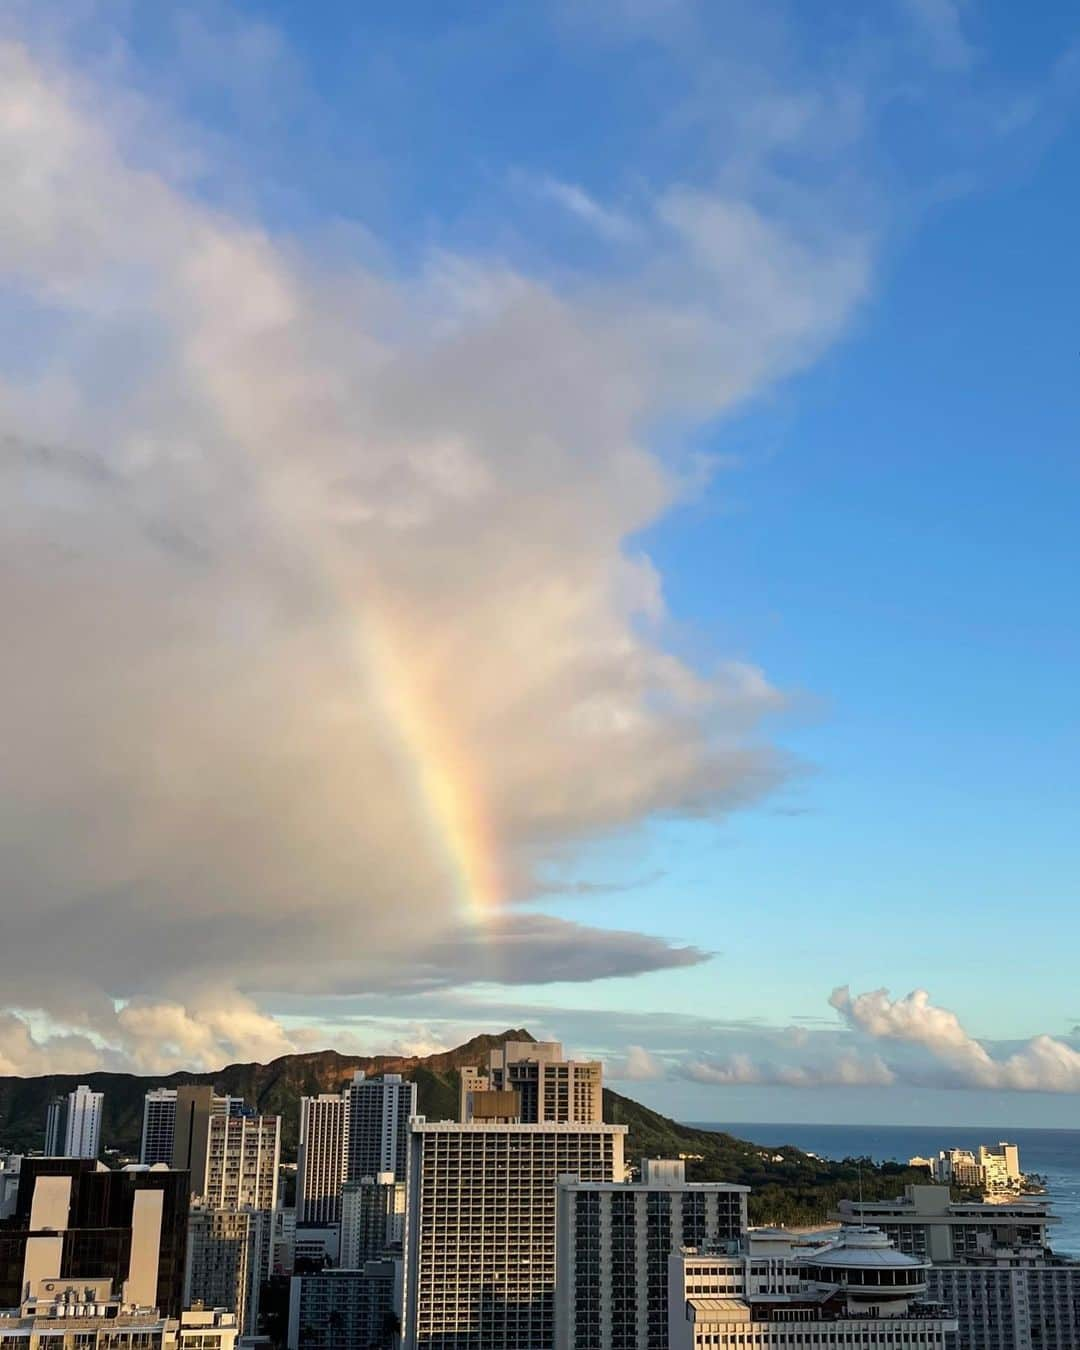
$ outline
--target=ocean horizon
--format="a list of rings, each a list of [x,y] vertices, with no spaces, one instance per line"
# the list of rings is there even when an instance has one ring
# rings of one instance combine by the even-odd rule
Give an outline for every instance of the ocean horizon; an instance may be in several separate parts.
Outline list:
[[[1000,1126],[829,1124],[786,1122],[686,1122],[698,1128],[722,1131],[766,1146],[779,1147],[786,1144],[831,1160],[841,1160],[847,1157],[868,1157],[877,1162],[893,1161],[906,1162],[913,1156],[930,1156],[945,1148],[977,1149],[979,1144],[994,1145],[1004,1140],[1018,1145],[1022,1170],[1044,1177],[1052,1211],[1061,1220],[1049,1229],[1051,1247],[1060,1254],[1080,1257],[1080,1129],[1009,1128]]]

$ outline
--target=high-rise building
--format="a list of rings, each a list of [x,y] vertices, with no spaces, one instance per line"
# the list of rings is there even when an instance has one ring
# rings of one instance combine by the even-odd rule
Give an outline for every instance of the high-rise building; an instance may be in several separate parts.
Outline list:
[[[683,1161],[644,1159],[639,1182],[582,1181],[572,1176],[559,1177],[557,1195],[556,1347],[565,1350],[619,1346],[623,1350],[667,1350],[669,1257],[683,1248],[741,1242],[746,1233],[748,1187],[732,1184],[687,1182]]]
[[[55,1097],[47,1106],[45,1137],[45,1156],[56,1157],[96,1158],[100,1152],[101,1122],[103,1106],[103,1093],[91,1091],[88,1085],[82,1084],[65,1096]]]
[[[958,1326],[949,1310],[926,1301],[927,1264],[896,1251],[879,1230],[854,1226],[832,1241],[807,1242],[777,1230],[753,1230],[746,1241],[720,1244],[716,1249],[684,1250],[669,1256],[669,1328],[664,1350],[783,1350],[804,1345],[819,1350],[846,1350],[850,1347],[887,1347],[891,1350],[946,1350]],[[615,1350],[638,1342],[622,1340],[615,1325],[606,1339],[577,1339],[580,1350]]]
[[[192,1194],[198,1196],[204,1194],[209,1136],[209,1124],[213,1111],[213,1089],[208,1085],[186,1084],[176,1090],[176,1103],[173,1138],[172,1167],[189,1171]]]
[[[0,1307],[18,1307],[29,1281],[111,1279],[121,1291],[122,1301],[176,1316],[182,1304],[189,1182],[186,1174],[163,1168],[148,1169],[135,1166],[114,1172],[87,1158],[23,1158],[15,1213],[0,1231]]]
[[[487,1071],[476,1066],[464,1066],[459,1071],[459,1111],[458,1118],[460,1122],[467,1122],[473,1119],[473,1094],[490,1092],[491,1084]]]
[[[291,1282],[287,1350],[305,1350],[316,1345],[323,1350],[394,1350],[398,1345],[401,1267],[400,1260],[370,1261],[360,1270],[328,1270],[321,1273],[295,1276]]]
[[[44,1147],[44,1156],[65,1156],[66,1136],[67,1097],[58,1095],[52,1098],[47,1106]]]
[[[14,1215],[17,1199],[22,1155],[0,1152],[0,1222]]]
[[[150,1166],[158,1164],[172,1166],[177,1110],[177,1089],[157,1088],[145,1093],[143,1120],[140,1148],[140,1163]]]
[[[346,1178],[349,1119],[349,1101],[346,1093],[302,1097],[300,1107],[296,1210],[298,1225],[334,1224],[340,1222],[342,1187]]]
[[[205,1307],[225,1309],[236,1314],[241,1334],[254,1335],[257,1330],[259,1302],[262,1284],[271,1272],[266,1267],[265,1251],[272,1238],[272,1215],[248,1209],[216,1209],[197,1204],[190,1210],[184,1293],[185,1306],[200,1304]]]
[[[192,1194],[199,1197],[206,1196],[212,1122],[218,1118],[253,1119],[253,1114],[241,1098],[216,1094],[209,1085],[189,1084],[176,1089],[159,1089],[147,1095],[144,1104],[144,1122],[143,1149],[149,1151],[147,1138],[148,1110],[152,1110],[155,1124],[159,1132],[157,1148],[163,1147],[163,1136],[170,1129],[168,1092],[173,1096],[171,1165],[176,1168],[188,1170],[191,1176]]]
[[[602,1064],[598,1061],[565,1060],[561,1042],[508,1042],[490,1051],[486,1073],[473,1066],[462,1068],[460,1114],[463,1121],[486,1119],[499,1120],[516,1119],[523,1123],[597,1123],[602,1121]],[[516,1093],[516,1109],[505,1094]]]
[[[406,1185],[404,1180],[396,1181],[393,1173],[387,1172],[345,1183],[342,1192],[340,1263],[343,1268],[360,1269],[368,1261],[384,1258],[389,1252],[401,1256],[404,1231]]]
[[[930,1171],[933,1181],[941,1185],[952,1185],[982,1189],[984,1193],[999,1194],[1003,1192],[1020,1193],[1025,1179],[1020,1167],[1018,1146],[1002,1140],[995,1149],[980,1144],[977,1152],[955,1148],[939,1151],[936,1157],[916,1157],[909,1159],[909,1166],[924,1166]]]
[[[557,1177],[572,1174],[582,1181],[611,1182],[624,1179],[624,1126],[603,1124],[471,1124],[427,1121],[420,1116],[412,1122],[412,1145],[407,1195],[405,1333],[406,1350],[446,1350],[463,1345],[475,1350],[543,1350],[554,1345],[556,1214]]]
[[[410,1141],[409,1121],[416,1113],[416,1085],[395,1074],[388,1074],[376,1079],[369,1079],[359,1070],[347,1090],[349,1105],[346,1180],[355,1180],[380,1173],[393,1173],[398,1180],[405,1180],[408,1174],[408,1157]]]
[[[209,1208],[249,1208],[260,1211],[274,1211],[277,1203],[277,1176],[280,1157],[280,1116],[241,1117],[215,1114],[209,1122],[205,1186],[200,1194]]]

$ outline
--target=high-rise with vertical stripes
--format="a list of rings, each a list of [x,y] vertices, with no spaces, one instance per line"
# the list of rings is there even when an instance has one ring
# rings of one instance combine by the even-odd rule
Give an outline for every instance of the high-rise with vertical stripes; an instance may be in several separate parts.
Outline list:
[[[301,1225],[321,1225],[339,1223],[341,1216],[341,1194],[346,1177],[349,1116],[349,1102],[347,1092],[306,1097],[301,1098],[297,1176],[296,1221]]]
[[[393,1173],[397,1180],[407,1179],[410,1140],[409,1121],[416,1113],[416,1085],[395,1074],[387,1074],[380,1078],[368,1079],[363,1072],[357,1072],[348,1090],[349,1110],[346,1180],[355,1181],[382,1173]]]

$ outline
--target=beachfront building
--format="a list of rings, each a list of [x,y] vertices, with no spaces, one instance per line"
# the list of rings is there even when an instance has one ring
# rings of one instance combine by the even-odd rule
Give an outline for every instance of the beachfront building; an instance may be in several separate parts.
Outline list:
[[[930,1264],[926,1274],[927,1295],[952,1309],[957,1319],[956,1350],[1076,1350],[1080,1345],[1080,1263],[1054,1254],[1048,1243],[1047,1228],[1059,1222],[1045,1197],[964,1203],[951,1202],[948,1187],[914,1187],[895,1201],[840,1202],[835,1215],[844,1225],[857,1225],[873,1217],[888,1232],[896,1234],[901,1249],[921,1251]]]
[[[908,1185],[900,1197],[865,1201],[841,1200],[830,1218],[844,1224],[869,1224],[880,1228],[899,1251],[933,1263],[948,1262],[971,1255],[984,1254],[995,1248],[1048,1248],[1047,1229],[1061,1221],[1049,1211],[1049,1200],[1044,1196],[1017,1197],[1006,1200],[953,1201],[948,1186]]]

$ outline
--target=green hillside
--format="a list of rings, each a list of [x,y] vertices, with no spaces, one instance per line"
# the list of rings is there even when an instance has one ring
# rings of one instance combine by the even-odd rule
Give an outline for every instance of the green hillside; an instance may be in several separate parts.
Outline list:
[[[347,1056],[331,1050],[285,1056],[266,1064],[234,1064],[212,1074],[180,1073],[157,1077],[104,1073],[26,1078],[0,1077],[0,1148],[18,1151],[42,1149],[46,1106],[54,1095],[67,1093],[81,1081],[104,1093],[103,1144],[134,1156],[139,1149],[144,1094],[152,1087],[196,1083],[212,1084],[221,1092],[242,1097],[262,1113],[282,1115],[283,1157],[295,1159],[300,1096],[340,1090],[358,1068],[372,1074],[395,1072],[418,1083],[418,1111],[432,1119],[453,1119],[457,1117],[460,1067],[485,1062],[489,1049],[507,1040],[532,1040],[527,1030],[520,1029],[476,1037],[451,1051],[425,1057]],[[860,1181],[866,1198],[896,1195],[906,1182],[926,1180],[925,1172],[895,1164],[876,1165],[868,1160],[824,1161],[792,1147],[766,1148],[725,1133],[684,1126],[610,1089],[604,1089],[604,1119],[627,1125],[626,1157],[633,1164],[642,1156],[685,1157],[689,1179],[728,1181],[751,1186],[750,1215],[755,1223],[810,1224],[822,1222],[837,1198],[858,1196]]]

